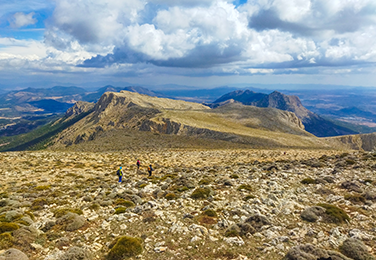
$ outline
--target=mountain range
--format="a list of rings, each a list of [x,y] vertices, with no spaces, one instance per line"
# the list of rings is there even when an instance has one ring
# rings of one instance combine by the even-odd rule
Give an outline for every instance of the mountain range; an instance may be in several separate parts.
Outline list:
[[[322,137],[357,134],[357,132],[333,122],[310,111],[303,106],[299,98],[293,95],[286,95],[276,91],[269,94],[259,93],[248,90],[239,90],[228,93],[220,97],[212,103],[205,103],[185,102],[180,100],[163,98],[164,94],[156,92],[140,87],[128,87],[124,88],[114,87],[109,85],[92,92],[88,92],[83,89],[75,87],[56,87],[49,89],[28,89],[6,93],[0,100],[0,126],[1,146],[3,150],[13,149],[21,144],[21,148],[36,145],[41,140],[50,140],[53,135],[59,134],[61,140],[52,144],[59,143],[64,146],[75,145],[93,140],[102,135],[121,130],[131,131],[133,135],[148,132],[164,135],[176,135],[192,141],[191,137],[201,137],[206,140],[214,139],[222,141],[247,145],[275,147],[283,147],[311,145],[318,140],[313,136]],[[348,110],[343,109],[343,113],[360,112],[355,108]],[[325,139],[320,139],[320,146],[327,146]],[[291,140],[299,136],[297,144],[291,144]],[[74,124],[77,131],[66,130]],[[281,137],[285,134],[294,135],[294,137]],[[183,110],[179,106],[187,106]],[[70,135],[62,132],[70,131]],[[23,135],[28,133],[27,138]]]

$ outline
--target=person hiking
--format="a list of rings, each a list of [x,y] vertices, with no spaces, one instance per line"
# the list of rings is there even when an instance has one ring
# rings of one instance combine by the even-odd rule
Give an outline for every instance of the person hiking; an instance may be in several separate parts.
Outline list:
[[[122,181],[123,171],[122,173],[122,168],[121,165],[117,171],[117,173],[116,173],[119,178],[119,181],[117,182],[121,183]]]
[[[137,163],[137,169],[139,169],[140,165],[140,161],[138,159],[136,165]]]
[[[152,170],[153,171],[155,170],[153,169],[151,163],[148,168],[149,178],[152,174]]]

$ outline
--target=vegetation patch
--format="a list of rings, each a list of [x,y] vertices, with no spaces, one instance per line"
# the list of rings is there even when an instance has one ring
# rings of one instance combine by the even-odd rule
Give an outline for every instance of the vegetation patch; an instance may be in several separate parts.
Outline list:
[[[210,181],[212,180],[204,178],[200,180],[198,184],[201,185],[208,185],[212,182]]]
[[[115,209],[115,213],[113,214],[121,214],[126,212],[127,208],[125,207],[119,207]]]
[[[31,209],[34,210],[39,210],[43,209],[44,204],[45,205],[48,205],[49,204],[47,200],[43,198],[38,198],[36,199],[32,202],[32,204]]]
[[[163,181],[167,179],[167,178],[174,179],[178,177],[177,174],[164,174],[166,175],[162,176],[160,180]]]
[[[237,189],[239,191],[240,191],[244,190],[251,191],[253,190],[251,186],[252,185],[245,184],[240,185]]]
[[[217,219],[215,218],[204,215],[200,215],[202,216],[197,217],[197,221],[201,224],[205,224],[210,225],[215,224],[217,223]]]
[[[203,214],[204,215],[211,217],[218,217],[217,213],[213,210],[212,209],[208,209],[204,211]]]
[[[54,217],[59,218],[65,215],[69,212],[75,213],[79,215],[82,215],[83,214],[82,210],[78,209],[68,208],[60,208],[62,209],[58,209],[53,211],[54,215]]]
[[[345,223],[346,221],[350,221],[350,219],[348,215],[341,209],[333,205],[327,204],[319,204],[317,205],[326,209],[325,215],[326,214],[325,218],[326,218],[328,222],[332,222],[338,224]]]
[[[345,194],[344,198],[347,200],[348,200],[354,203],[364,203],[365,201],[365,197],[359,194]]]
[[[127,236],[123,236],[116,239],[109,245],[110,251],[105,259],[110,260],[122,260],[122,259],[131,257],[136,256],[142,253],[143,250],[142,245],[142,241],[140,238],[136,238]]]
[[[19,229],[19,225],[18,225],[14,223],[0,223],[0,234],[7,232],[11,232],[15,230]]]
[[[176,186],[175,189],[176,190],[179,192],[183,192],[188,190],[190,189],[186,186]]]
[[[167,193],[165,196],[166,199],[169,200],[174,200],[178,197],[173,193]]]
[[[100,205],[98,203],[94,203],[90,205],[89,208],[90,210],[94,210],[95,211],[99,209],[100,209]]]
[[[315,184],[316,182],[316,180],[309,177],[304,179],[300,182],[303,184],[307,185],[311,184]]]
[[[4,233],[0,234],[0,250],[11,248],[13,245],[15,240],[9,232]]]
[[[238,179],[240,177],[236,174],[232,174],[231,176],[230,174],[230,178],[234,179]]]
[[[256,198],[254,195],[248,195],[242,199],[245,201],[249,201],[248,200]]]
[[[191,195],[191,198],[196,199],[204,199],[208,198],[211,192],[212,191],[208,188],[207,187],[203,188],[196,188]]]
[[[125,200],[125,199],[120,198],[116,200],[115,203],[116,205],[120,205],[123,206],[127,208],[132,207],[136,206],[135,205],[132,201]]]
[[[139,188],[143,188],[147,186],[149,184],[147,183],[143,183],[138,186]]]
[[[51,185],[43,185],[35,187],[35,190],[40,191],[49,190],[51,187]]]

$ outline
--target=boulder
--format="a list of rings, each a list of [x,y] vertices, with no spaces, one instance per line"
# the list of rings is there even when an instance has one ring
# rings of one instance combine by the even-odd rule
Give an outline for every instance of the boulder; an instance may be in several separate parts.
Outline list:
[[[93,259],[91,254],[87,250],[77,247],[71,247],[70,249],[59,258],[59,260],[89,260]]]
[[[322,207],[318,206],[313,206],[315,207],[310,207],[304,210],[301,214],[301,218],[309,222],[316,222],[320,216],[321,216],[325,213],[326,209]]]
[[[376,260],[376,258],[369,253],[367,247],[359,240],[354,238],[350,238],[350,239],[345,240],[340,248],[341,253],[355,260]]]
[[[12,248],[7,250],[4,253],[0,254],[0,260],[27,260],[29,259],[27,255],[21,251],[17,249]]]

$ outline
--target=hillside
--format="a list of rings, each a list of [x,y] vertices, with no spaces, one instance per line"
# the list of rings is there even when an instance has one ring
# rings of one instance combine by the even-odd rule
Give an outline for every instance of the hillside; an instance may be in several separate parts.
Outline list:
[[[47,151],[2,153],[0,159],[1,166],[0,193],[0,259],[35,260],[109,260],[132,259],[157,260],[171,259],[256,260],[260,259],[279,260],[327,259],[346,260],[375,260],[376,179],[374,175],[376,154],[360,152],[348,153],[325,150],[251,150],[191,150],[179,149],[139,150],[131,151],[126,146],[122,152],[87,153],[77,152],[53,152]],[[118,182],[115,172],[119,165],[123,167],[124,175],[122,184]],[[151,163],[155,170],[149,178],[146,170]],[[135,163],[138,158],[142,162],[139,170]]]
[[[102,138],[106,139],[110,131],[118,133],[117,137],[112,136],[113,140],[107,140],[101,143],[109,142],[116,148],[122,141],[123,137],[120,130],[129,135],[129,131],[138,131],[161,135],[161,138],[171,138],[171,135],[202,138],[206,140],[227,141],[255,147],[305,147],[309,148],[330,147],[327,142],[316,138],[305,131],[301,122],[293,113],[271,108],[260,108],[235,104],[230,104],[215,109],[196,103],[154,97],[123,91],[120,93],[108,92],[104,94],[96,104],[93,111],[81,120],[58,135],[54,142],[54,148],[60,148],[94,141],[95,139]],[[99,146],[101,141],[97,141]]]
[[[268,95],[254,92],[248,90],[244,91],[234,91],[223,96],[214,102],[210,107],[215,107],[228,100],[232,99],[243,104],[261,107],[268,107],[275,108],[286,111],[293,112],[302,122],[304,124],[305,130],[313,134],[318,137],[323,137],[343,135],[356,134],[357,132],[342,126],[339,126],[330,121],[329,121],[310,111],[303,106],[300,100],[297,96],[285,95],[277,91],[275,91]]]

